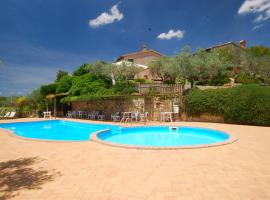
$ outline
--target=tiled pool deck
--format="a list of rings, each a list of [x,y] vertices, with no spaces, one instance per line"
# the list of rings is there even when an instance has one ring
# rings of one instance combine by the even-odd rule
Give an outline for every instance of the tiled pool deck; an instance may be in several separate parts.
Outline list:
[[[2,129],[0,133],[0,199],[41,200],[59,200],[66,199],[79,200],[83,199],[90,200],[112,200],[133,200],[137,199],[148,200],[199,200],[203,199],[208,200],[253,200],[270,199],[270,127],[261,127],[208,123],[181,122],[173,124],[181,125],[214,128],[225,131],[238,137],[238,141],[224,146],[196,149],[162,150],[145,150],[118,148],[93,142],[46,142],[26,140],[12,136]],[[28,121],[36,119],[20,119],[7,121]],[[147,124],[157,124],[155,121]],[[0,123],[5,122],[1,119]]]

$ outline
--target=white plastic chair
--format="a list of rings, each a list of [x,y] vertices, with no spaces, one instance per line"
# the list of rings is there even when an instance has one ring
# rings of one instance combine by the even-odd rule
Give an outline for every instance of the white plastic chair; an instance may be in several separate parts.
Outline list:
[[[147,112],[140,114],[140,120],[146,122],[148,121],[148,112]]]
[[[131,115],[131,122],[134,118],[137,123],[139,117],[139,113],[137,112],[132,112]]]
[[[128,123],[126,122],[131,121],[131,112],[123,112],[122,114],[122,118],[120,122],[123,122]]]
[[[97,115],[97,119],[100,120],[104,120],[105,119],[105,115],[103,115],[101,111],[96,112],[99,113]]]
[[[88,113],[88,117],[86,118],[93,120],[95,120],[96,116],[94,112],[90,113]]]
[[[72,118],[72,112],[70,111],[68,111],[66,115],[67,118]]]
[[[49,111],[45,112],[43,112],[44,118],[51,118],[51,112]]]
[[[117,112],[113,115],[111,115],[111,120],[115,122],[118,121],[122,120],[121,119],[120,112]]]

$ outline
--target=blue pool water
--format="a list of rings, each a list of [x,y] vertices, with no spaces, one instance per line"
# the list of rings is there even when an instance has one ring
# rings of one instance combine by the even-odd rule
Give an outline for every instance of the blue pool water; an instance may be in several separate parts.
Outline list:
[[[137,127],[123,128],[119,126],[106,124],[97,124],[83,123],[59,120],[49,120],[47,121],[12,123],[4,124],[0,124],[0,128],[4,128],[13,131],[16,135],[27,138],[58,141],[86,141],[90,139],[91,134],[97,131],[108,129],[108,131],[102,132],[96,135],[101,140],[116,144],[122,144],[136,146],[158,146],[162,147],[171,146],[186,146],[210,144],[224,141],[228,139],[229,135],[223,132],[204,128],[184,127],[180,127],[176,130],[172,130],[165,126],[157,126]]]
[[[179,146],[185,146],[200,145],[211,144],[224,141],[228,139],[229,135],[223,132],[204,128],[182,127],[178,127],[177,126],[178,130],[170,130],[169,127],[163,126],[158,127],[156,126],[148,127],[123,128],[120,130],[112,130],[104,132],[98,134],[99,139],[112,143],[117,144],[122,144],[136,146],[150,146],[148,147],[155,146],[164,147],[168,146],[172,147]]]
[[[8,129],[12,131],[17,135],[23,137],[35,139],[47,140],[68,141],[84,141],[89,140],[91,133],[101,130],[119,128],[116,126],[105,124],[93,124],[74,122],[59,120],[48,120],[50,121],[30,122],[13,123],[5,124],[0,124],[0,127],[3,128]]]

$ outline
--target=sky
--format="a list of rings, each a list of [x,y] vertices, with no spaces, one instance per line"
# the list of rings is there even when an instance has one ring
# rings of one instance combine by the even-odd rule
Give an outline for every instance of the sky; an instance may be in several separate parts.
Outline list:
[[[24,95],[43,84],[54,82],[56,73],[59,69],[71,72],[84,63],[89,63],[101,60],[112,62],[120,55],[140,50],[142,45],[146,44],[151,49],[156,50],[165,55],[173,55],[178,53],[184,46],[189,45],[193,51],[197,48],[206,48],[210,46],[226,42],[233,41],[237,43],[244,38],[247,42],[248,46],[263,45],[270,47],[270,0],[134,0],[125,0],[119,1],[108,0],[0,0],[0,95]]]

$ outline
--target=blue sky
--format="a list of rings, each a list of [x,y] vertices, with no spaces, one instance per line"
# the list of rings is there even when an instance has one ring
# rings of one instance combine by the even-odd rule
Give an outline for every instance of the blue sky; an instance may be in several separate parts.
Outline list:
[[[233,41],[237,42],[242,39],[247,40],[249,46],[254,45],[261,45],[270,46],[270,0],[135,0],[124,0],[120,1],[108,0],[16,0],[0,0],[0,95],[18,95],[25,94],[43,84],[54,81],[56,72],[60,69],[71,72],[81,64],[98,60],[105,60],[110,62],[116,59],[119,55],[139,50],[143,44],[147,44],[149,48],[154,49],[166,55],[173,55],[180,51],[185,45],[189,45],[194,50],[198,47],[207,47],[224,42]]]

